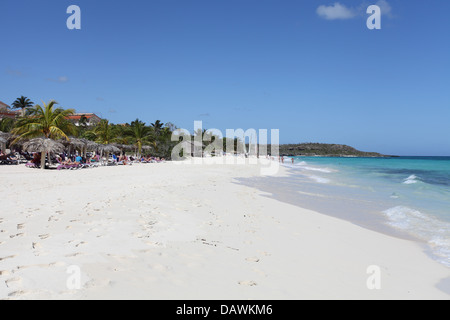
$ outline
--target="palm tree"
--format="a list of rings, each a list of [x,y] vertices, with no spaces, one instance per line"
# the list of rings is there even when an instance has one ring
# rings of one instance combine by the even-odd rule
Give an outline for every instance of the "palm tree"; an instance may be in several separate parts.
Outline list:
[[[136,121],[131,122],[131,126],[127,129],[126,135],[130,137],[137,147],[138,151],[138,157],[142,156],[141,155],[142,149],[143,144],[147,143],[151,143],[153,142],[152,131],[150,127],[146,126],[144,122],[143,122],[138,119],[134,120]]]
[[[3,132],[10,132],[13,128],[15,123],[15,119],[7,118],[3,118],[5,119],[0,120],[0,131]]]
[[[160,121],[161,120],[156,120],[156,122],[155,123],[151,123],[151,125],[156,135],[158,136],[164,125],[165,124]]]
[[[69,109],[65,110],[61,108],[53,108],[57,102],[51,101],[47,104],[43,103],[43,107],[36,105],[32,108],[28,109],[28,116],[21,117],[17,122],[16,126],[12,131],[13,134],[19,136],[11,143],[14,144],[21,140],[37,138],[53,139],[56,140],[61,138],[69,140],[68,135],[73,134],[75,131],[73,124],[66,118],[74,113],[74,109]],[[45,159],[46,152],[42,150],[41,155],[41,159]],[[45,160],[43,161],[42,169],[45,169]]]
[[[21,109],[21,116],[24,116],[27,109],[31,108],[34,104],[31,100],[26,97],[22,96],[21,97],[16,99],[12,104],[12,108],[15,109]]]
[[[176,142],[172,141],[172,132],[169,127],[165,127],[160,131],[160,135],[158,137],[158,143],[157,150],[159,154],[159,156],[166,158],[170,158],[172,149],[179,142]]]
[[[97,143],[102,144],[109,144],[115,142],[116,142],[117,136],[117,132],[116,128],[105,119],[102,119],[97,125],[94,129],[90,132],[93,137]]]

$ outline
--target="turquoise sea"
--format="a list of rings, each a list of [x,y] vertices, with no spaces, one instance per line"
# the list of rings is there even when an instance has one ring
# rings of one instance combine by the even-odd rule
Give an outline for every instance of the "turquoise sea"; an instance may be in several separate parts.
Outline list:
[[[364,227],[381,232],[418,240],[424,243],[431,257],[450,267],[450,157],[409,157],[387,158],[341,158],[319,157],[294,157],[293,165],[290,158],[285,158],[284,165],[290,169],[290,177],[282,178],[271,177],[267,178],[250,179],[242,182],[270,193],[277,199],[353,222]]]

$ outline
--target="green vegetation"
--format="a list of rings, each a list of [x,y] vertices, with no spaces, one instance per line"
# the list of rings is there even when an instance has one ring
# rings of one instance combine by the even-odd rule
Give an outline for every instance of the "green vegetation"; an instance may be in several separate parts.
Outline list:
[[[18,98],[12,103],[12,108],[15,109],[21,109],[21,114],[23,117],[28,109],[33,107],[34,103],[29,99],[26,97],[22,96]]]
[[[36,105],[32,108],[28,108],[27,113],[18,120],[11,132],[12,134],[16,136],[12,144],[16,143],[21,140],[37,138],[54,139],[54,140],[62,138],[69,140],[68,135],[74,133],[74,125],[67,120],[68,116],[74,113],[74,110],[69,109],[65,110],[61,108],[54,108],[55,104],[58,104],[54,101],[51,101],[42,107],[40,105]],[[45,161],[46,153],[44,150],[41,154],[41,165],[42,169],[45,169]]]
[[[22,109],[22,115],[16,119],[6,118],[0,121],[0,131],[10,133],[14,136],[12,144],[19,142],[41,137],[57,140],[62,138],[68,140],[70,136],[87,139],[103,145],[114,144],[121,146],[121,150],[128,145],[128,150],[134,150],[133,154],[139,157],[143,154],[170,159],[172,149],[179,141],[171,141],[172,133],[176,130],[176,126],[170,122],[165,124],[158,119],[149,125],[139,119],[122,125],[113,124],[104,119],[94,126],[90,125],[87,118],[82,116],[76,127],[68,118],[75,110],[65,110],[61,108],[55,108],[56,102],[52,100],[47,104],[32,106],[32,102],[27,98],[22,96],[14,101],[13,108]],[[359,151],[347,145],[315,143],[302,143],[300,144],[284,144],[279,146],[279,154],[287,156],[318,156],[341,157],[387,157],[379,153]],[[223,150],[229,152],[240,152],[237,147],[243,143],[237,138],[229,138],[223,137]],[[200,129],[193,133],[193,137],[201,137],[203,150],[216,139],[205,129]],[[269,144],[266,150],[270,153],[271,148]]]
[[[23,140],[41,137],[53,139],[58,139],[63,138],[68,140],[68,135],[73,134],[75,130],[73,124],[66,120],[68,116],[74,113],[74,110],[70,109],[65,110],[61,108],[53,108],[57,104],[55,101],[51,101],[47,104],[44,103],[44,106],[36,105],[32,108],[28,109],[27,114],[18,119],[18,120],[11,132],[17,136],[13,143]]]
[[[291,156],[316,156],[339,157],[386,157],[388,156],[373,152],[366,152],[360,151],[352,147],[346,145],[336,144],[312,143],[302,143],[300,144],[285,144],[279,146],[279,150],[280,155]]]
[[[93,141],[100,144],[112,144],[129,146],[139,156],[143,154],[159,157],[170,158],[172,149],[177,142],[171,142],[172,133],[177,127],[170,122],[165,124],[161,121],[157,120],[149,125],[139,119],[122,125],[112,124],[108,120],[104,119],[94,126],[89,126],[87,117],[82,116],[76,127],[72,121],[68,120],[68,116],[73,115],[75,110],[65,110],[61,108],[56,108],[57,103],[52,101],[42,106],[33,104],[28,98],[22,96],[14,101],[11,108],[23,110],[18,118],[14,119],[7,118],[0,120],[0,132],[9,133],[14,137],[10,140],[10,145],[18,144],[20,142],[24,142],[34,138],[52,139],[57,140],[62,138],[68,140],[72,137],[82,138]]]

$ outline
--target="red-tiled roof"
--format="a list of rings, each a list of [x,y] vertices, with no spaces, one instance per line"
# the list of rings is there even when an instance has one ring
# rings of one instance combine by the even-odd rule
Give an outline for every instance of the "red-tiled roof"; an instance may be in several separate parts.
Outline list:
[[[10,108],[9,107],[9,106],[1,101],[0,102],[0,107]]]
[[[88,118],[86,119],[96,118],[101,119],[98,116],[92,113],[87,113],[85,114],[74,114],[67,117],[68,119],[75,120],[79,120],[83,117]]]
[[[11,112],[1,112],[0,110],[0,119],[5,118],[15,118],[17,117],[17,113]]]

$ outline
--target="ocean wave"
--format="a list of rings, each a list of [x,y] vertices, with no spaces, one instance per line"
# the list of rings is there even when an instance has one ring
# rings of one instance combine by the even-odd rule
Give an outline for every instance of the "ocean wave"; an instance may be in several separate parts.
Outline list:
[[[418,182],[418,177],[415,175],[411,175],[403,181],[403,184],[414,184]]]
[[[330,183],[330,180],[329,179],[317,176],[312,175],[307,177],[319,183],[321,183],[325,184]]]
[[[384,211],[383,212],[388,219],[388,224],[394,227],[407,232],[411,235],[420,239],[426,241],[439,261],[450,267],[450,223],[443,221],[432,216],[410,208],[405,206],[397,206]]]
[[[336,172],[338,171],[333,169],[327,168],[322,168],[307,166],[303,165],[299,165],[298,167],[304,170],[310,171],[314,171],[326,173],[331,173]]]

